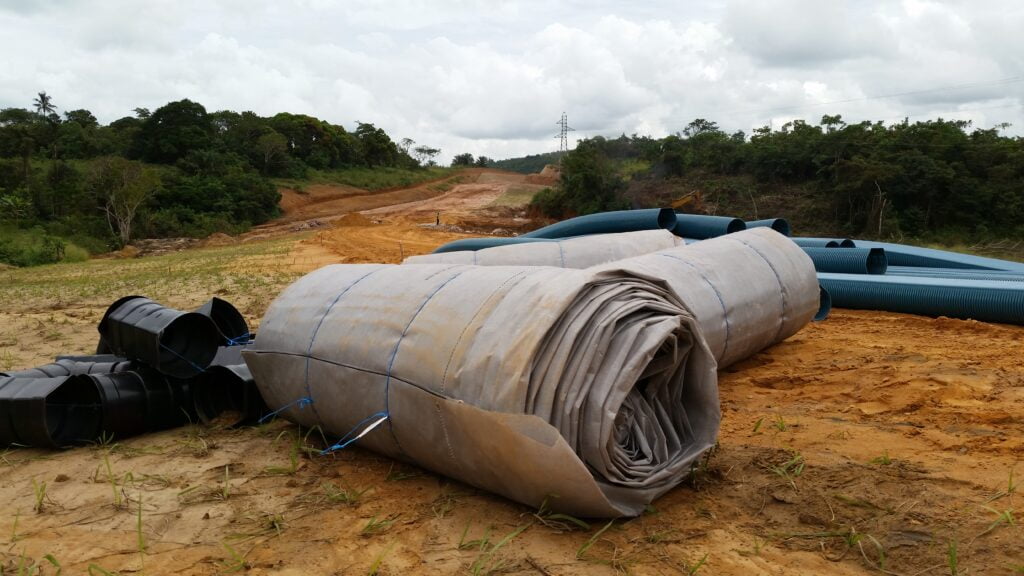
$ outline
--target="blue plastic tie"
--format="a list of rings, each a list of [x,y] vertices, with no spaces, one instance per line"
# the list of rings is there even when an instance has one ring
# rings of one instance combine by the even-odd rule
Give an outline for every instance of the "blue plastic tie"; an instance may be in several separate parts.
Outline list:
[[[302,397],[290,403],[289,403],[259,419],[258,424],[262,424],[267,420],[277,416],[281,412],[293,406],[297,406],[301,409],[313,403],[313,399],[309,397]]]
[[[245,345],[251,342],[251,333],[248,332],[240,336],[233,338],[227,338],[227,346]]]
[[[159,345],[162,348],[170,352],[194,368],[200,373],[205,372],[205,368],[203,368],[193,362],[189,359],[179,354],[175,351],[161,342]]]
[[[347,433],[333,445],[321,451],[320,454],[325,455],[345,448],[361,438],[389,418],[389,414],[383,411],[374,414],[364,419],[358,423]],[[353,436],[363,425],[376,418],[378,419],[360,433]]]

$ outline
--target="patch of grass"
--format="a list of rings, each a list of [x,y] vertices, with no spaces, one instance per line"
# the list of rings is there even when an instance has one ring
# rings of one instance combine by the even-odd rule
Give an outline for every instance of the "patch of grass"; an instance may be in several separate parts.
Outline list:
[[[382,565],[385,558],[393,549],[396,546],[397,542],[393,542],[384,548],[376,555],[367,572],[368,576],[375,576],[379,574]]]
[[[368,168],[356,167],[331,170],[309,170],[307,178],[302,180],[288,179],[275,180],[276,185],[294,188],[304,188],[311,184],[338,184],[351,186],[371,191],[377,191],[385,189],[407,187],[429,181],[447,177],[456,173],[457,169],[437,167],[422,169],[413,169],[382,167]]]
[[[38,514],[42,514],[44,510],[44,506],[47,500],[47,485],[45,481],[39,482],[37,483],[35,479],[32,479],[31,483],[34,494],[34,503],[33,510]]]
[[[772,423],[772,425],[777,431],[782,432],[786,431],[789,427],[789,426],[781,414],[776,414],[776,418]]]
[[[516,528],[492,546],[488,542],[481,545],[481,551],[470,567],[470,573],[475,576],[495,574],[504,570],[508,567],[508,561],[504,558],[498,556],[498,552],[532,525],[532,523],[528,523]]]
[[[360,502],[362,498],[371,488],[366,488],[361,490],[348,487],[341,487],[329,482],[322,484],[322,488],[328,501],[351,506],[357,506]]]
[[[887,450],[883,451],[883,455],[872,459],[869,463],[883,466],[887,466],[891,464],[892,460],[889,455]]]
[[[548,503],[550,498],[545,498],[538,509],[532,516],[542,524],[542,525],[557,532],[564,532],[571,531],[575,529],[590,530],[591,526],[586,522],[571,515],[553,512]]]
[[[228,558],[220,562],[222,573],[235,573],[248,570],[249,566],[245,560],[244,555],[241,554],[226,542],[221,542],[222,546],[228,554]]]
[[[947,565],[949,569],[950,576],[960,576],[958,549],[957,541],[954,539],[948,543],[946,557],[947,561]]]
[[[506,191],[487,206],[489,208],[503,207],[514,208],[520,208],[528,206],[540,189],[538,186],[509,186]]]
[[[367,537],[382,533],[388,530],[392,526],[399,515],[397,514],[381,519],[376,516],[371,517],[364,527],[360,531],[361,536]]]
[[[575,556],[577,560],[583,559],[586,554],[607,530],[611,528],[614,523],[614,520],[612,520],[594,534],[578,548]]]
[[[791,458],[788,461],[774,466],[769,467],[769,470],[783,479],[795,489],[798,489],[795,483],[795,479],[801,475],[805,466],[805,461],[803,455],[796,451],[790,451]]]

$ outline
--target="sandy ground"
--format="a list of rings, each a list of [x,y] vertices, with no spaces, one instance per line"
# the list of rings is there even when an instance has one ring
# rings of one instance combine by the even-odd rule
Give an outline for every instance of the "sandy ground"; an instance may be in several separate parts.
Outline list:
[[[72,574],[87,573],[91,564],[109,572],[159,574],[579,574],[1018,574],[1024,572],[1024,530],[1018,522],[1023,495],[1015,489],[1024,472],[1024,328],[893,314],[836,310],[829,319],[720,374],[723,417],[719,446],[686,484],[655,502],[646,515],[612,523],[588,520],[590,529],[356,448],[321,457],[314,451],[325,439],[281,421],[239,430],[192,427],[58,453],[8,449],[0,461],[0,536],[4,573],[16,573],[19,564],[41,563],[43,575],[56,573],[48,554]],[[231,282],[186,284],[193,291],[215,289],[222,298],[244,300],[245,313],[254,320],[288,277],[331,262],[395,261],[460,236],[417,223],[420,216],[445,204],[447,213],[472,215],[491,203],[471,193],[455,203],[450,189],[406,210],[332,217],[332,225],[293,239],[286,253],[238,263],[248,271],[275,268],[285,280],[266,282],[263,296],[251,301],[252,287]],[[0,302],[0,359],[21,367],[48,361],[56,351],[87,351],[94,343],[101,296],[27,296]],[[184,293],[174,305],[198,304],[210,294]]]

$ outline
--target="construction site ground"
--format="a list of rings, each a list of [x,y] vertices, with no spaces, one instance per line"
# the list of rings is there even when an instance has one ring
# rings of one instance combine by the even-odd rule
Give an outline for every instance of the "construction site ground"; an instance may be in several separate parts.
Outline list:
[[[719,443],[685,483],[658,500],[638,519],[572,519],[522,505],[354,446],[325,456],[317,450],[333,439],[280,420],[242,429],[194,426],[56,452],[11,447],[0,453],[0,567],[4,573],[79,574],[531,574],[543,576],[595,574],[972,574],[1024,574],[1024,488],[1017,489],[1024,472],[1024,327],[886,313],[836,310],[828,320],[808,326],[792,338],[720,373],[722,421]],[[0,271],[0,371],[48,363],[56,354],[89,353],[96,347],[96,323],[108,303],[125,294],[143,293],[178,308],[191,308],[215,295],[236,303],[254,327],[278,291],[302,274],[329,263],[396,262],[453,239],[483,233],[509,234],[529,226],[524,205],[544,184],[494,170],[468,170],[451,179],[377,193],[327,186],[284,192],[282,218],[239,238],[216,237],[197,248],[148,257],[95,259],[85,263]]]

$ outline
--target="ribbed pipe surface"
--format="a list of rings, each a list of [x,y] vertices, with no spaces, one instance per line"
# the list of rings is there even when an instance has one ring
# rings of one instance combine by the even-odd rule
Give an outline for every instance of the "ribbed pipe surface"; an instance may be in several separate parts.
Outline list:
[[[745,222],[737,218],[727,217],[676,213],[677,221],[672,233],[684,238],[705,239],[716,237],[741,231],[746,229]]]
[[[835,307],[890,311],[936,317],[940,316],[1012,324],[1024,324],[1024,283],[894,276],[876,276],[821,273],[819,277],[820,282],[830,293]]]
[[[791,235],[792,230],[789,221],[783,218],[774,218],[772,219],[765,219],[752,221],[748,221],[745,223],[747,229],[762,227],[770,228],[787,237]]]
[[[815,269],[819,272],[858,274],[884,274],[888,266],[885,250],[878,248],[851,248],[845,249],[804,247],[803,249],[814,263]]]
[[[890,266],[885,274],[892,276],[907,276],[941,278],[952,278],[968,280],[984,280],[1018,282],[1024,282],[1024,273],[990,270],[971,270],[917,267],[895,266]]]
[[[499,265],[527,265],[552,266],[566,268],[582,268],[657,251],[683,244],[682,240],[667,230],[648,230],[613,234],[599,234],[545,242],[503,246],[473,251],[446,252],[414,256],[405,259],[402,264],[464,264],[494,266]]]
[[[803,247],[840,248],[853,248],[857,247],[856,243],[852,240],[847,238],[823,238],[801,237],[794,237],[790,239],[799,246]]]
[[[676,224],[676,215],[672,209],[643,209],[639,210],[610,211],[581,216],[558,222],[548,226],[523,234],[520,238],[537,238],[556,239],[597,234],[606,234],[661,229],[672,230]]]
[[[929,267],[938,268],[986,270],[997,270],[1024,273],[1024,263],[1015,262],[933,249],[891,243],[856,240],[857,247],[875,247],[885,249],[890,265],[895,266]]]

